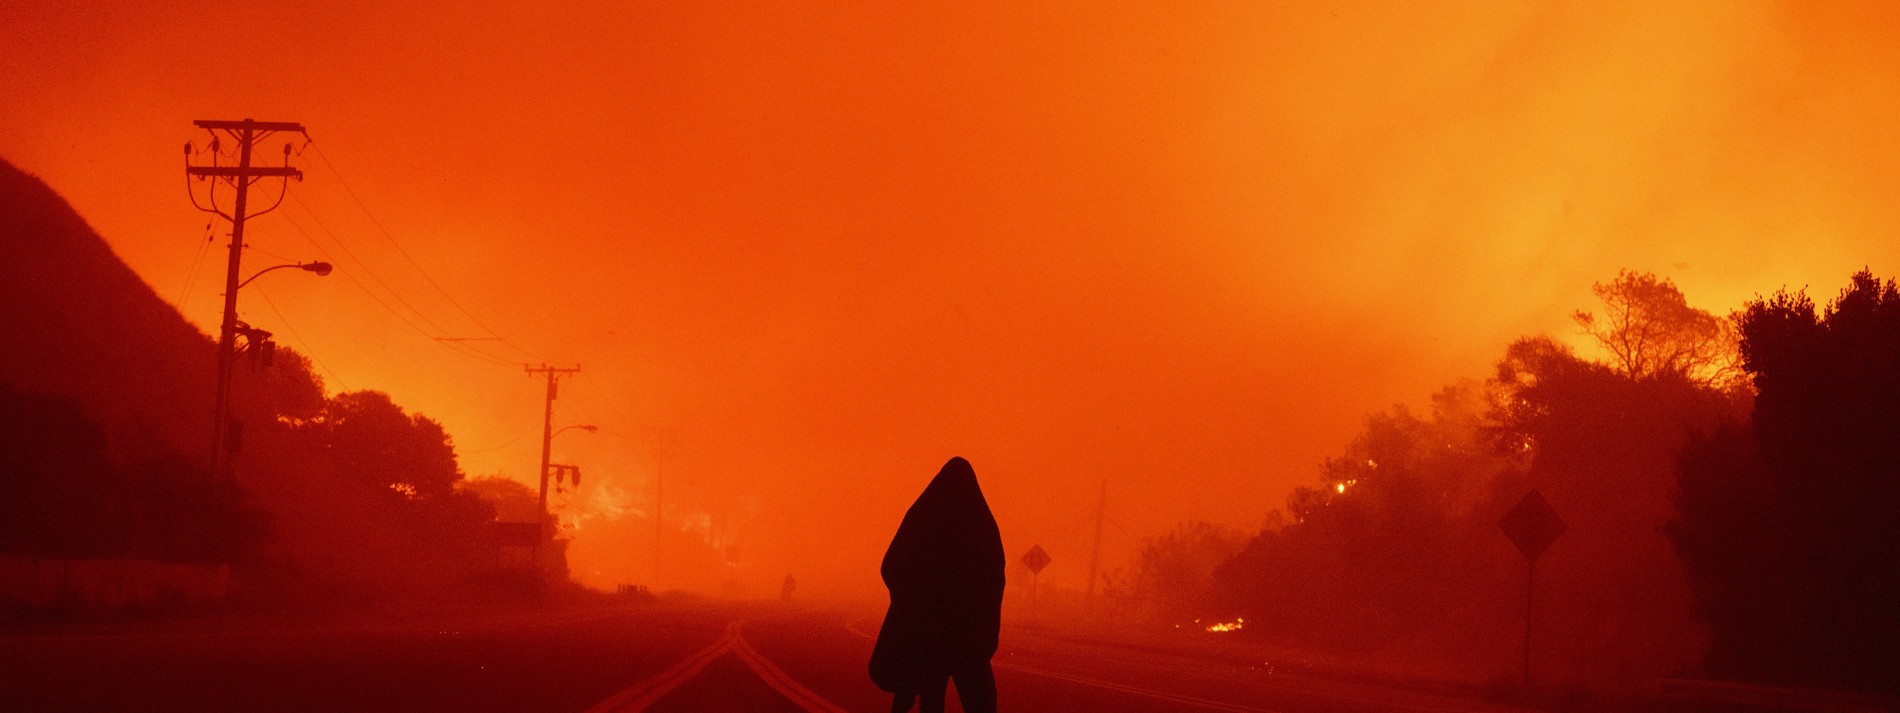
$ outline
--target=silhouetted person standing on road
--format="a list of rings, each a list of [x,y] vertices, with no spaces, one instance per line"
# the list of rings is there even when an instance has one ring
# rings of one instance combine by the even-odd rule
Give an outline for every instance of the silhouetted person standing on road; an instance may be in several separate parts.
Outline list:
[[[870,675],[878,688],[894,693],[892,712],[903,713],[920,697],[922,713],[943,712],[947,685],[953,680],[966,713],[993,713],[998,704],[990,660],[997,648],[1004,584],[1005,558],[998,529],[969,463],[959,456],[947,462],[907,512],[882,561],[881,574],[890,594],[890,604],[870,661]]]

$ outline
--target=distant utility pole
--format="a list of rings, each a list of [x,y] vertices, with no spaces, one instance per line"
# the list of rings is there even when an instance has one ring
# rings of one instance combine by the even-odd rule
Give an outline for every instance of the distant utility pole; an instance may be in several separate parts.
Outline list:
[[[657,588],[662,565],[663,521],[662,515],[663,495],[663,468],[664,460],[658,449],[663,447],[656,447],[655,472],[656,477],[655,483],[654,520],[655,529],[653,586]]]
[[[541,527],[531,554],[533,566],[537,568],[541,565],[539,554],[541,542],[552,536],[547,530],[548,515],[547,502],[552,437],[552,407],[558,392],[558,379],[562,376],[578,373],[582,369],[578,365],[570,368],[552,367],[544,363],[539,368],[524,364],[524,371],[530,375],[541,374],[546,376],[546,388],[544,414],[544,429],[539,467],[539,491],[537,516]]]
[[[1089,566],[1085,591],[1085,604],[1092,609],[1097,576],[1105,513],[1107,482],[1108,478],[1104,477],[1101,488],[1095,515],[1095,525],[1092,552]]]
[[[653,436],[655,468],[655,486],[654,517],[655,539],[653,553],[654,568],[652,585],[657,588],[662,568],[662,546],[664,531],[663,508],[663,469],[666,458],[666,447],[673,443],[674,428],[660,426],[644,429]]]
[[[244,228],[248,209],[248,189],[258,178],[281,177],[287,182],[289,178],[302,179],[302,172],[288,165],[290,148],[285,146],[285,165],[277,167],[255,167],[251,165],[254,145],[277,132],[304,133],[304,126],[289,122],[261,122],[245,119],[240,121],[220,120],[197,120],[194,125],[213,133],[212,151],[214,163],[209,166],[188,165],[194,147],[186,145],[187,175],[202,179],[217,179],[234,186],[236,194],[232,213],[226,214],[217,206],[215,184],[212,191],[210,209],[197,205],[196,196],[192,196],[194,207],[226,217],[232,224],[219,344],[217,385],[214,406],[214,428],[211,463],[214,475],[228,479],[232,477],[229,455],[236,447],[229,411],[231,383],[235,357],[235,340],[238,332],[237,305],[240,266],[244,244]],[[239,158],[236,166],[216,166],[215,159],[218,152],[217,131],[237,142]]]

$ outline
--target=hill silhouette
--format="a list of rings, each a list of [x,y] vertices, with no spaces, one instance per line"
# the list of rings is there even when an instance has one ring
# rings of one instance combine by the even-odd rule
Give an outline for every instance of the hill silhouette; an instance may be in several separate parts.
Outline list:
[[[436,420],[406,411],[379,391],[327,394],[306,357],[281,347],[271,363],[241,358],[233,374],[232,417],[248,426],[234,457],[235,483],[214,479],[208,469],[216,344],[145,284],[63,198],[36,177],[0,160],[0,374],[0,474],[0,555],[64,558],[129,558],[238,565],[248,592],[329,600],[352,595],[393,596],[440,587],[494,567],[493,506],[465,488],[451,438]]]
[[[199,457],[209,446],[216,344],[147,286],[65,200],[39,179],[0,159],[0,334],[0,382],[22,392],[68,397],[105,429],[113,460],[135,460],[166,453]]]

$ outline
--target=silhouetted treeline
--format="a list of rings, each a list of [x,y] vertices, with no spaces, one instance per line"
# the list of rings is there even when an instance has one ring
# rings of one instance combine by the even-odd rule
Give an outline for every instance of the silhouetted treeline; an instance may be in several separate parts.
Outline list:
[[[1527,338],[1511,345],[1488,382],[1445,388],[1424,417],[1402,408],[1375,416],[1345,453],[1324,463],[1319,486],[1297,489],[1286,505],[1291,520],[1266,529],[1216,571],[1211,606],[1246,615],[1252,630],[1332,649],[1390,651],[1498,677],[1511,671],[1520,646],[1524,563],[1496,528],[1499,516],[1532,487],[1542,491],[1569,528],[1539,562],[1535,654],[1541,678],[1630,688],[1650,676],[1682,674],[1893,692],[1900,653],[1900,373],[1900,290],[1863,271],[1827,309],[1787,291],[1751,303],[1728,321],[1689,307],[1669,281],[1631,272],[1597,288],[1605,316],[1578,313],[1577,321],[1611,356],[1603,362],[1587,361],[1549,338]]]
[[[328,395],[307,358],[282,347],[273,362],[240,358],[234,378],[233,415],[242,423],[235,484],[220,482],[206,474],[216,345],[143,283],[59,196],[35,178],[0,160],[0,397],[0,553],[63,558],[129,558],[238,564],[239,590],[321,598],[386,594],[446,585],[471,570],[494,566],[491,506],[457,487],[462,478],[449,437],[435,421],[406,412],[382,394],[370,391]],[[178,236],[182,254],[193,240],[224,240],[215,223],[202,236]]]
[[[1132,567],[1104,574],[1102,583],[1104,597],[1122,610],[1166,617],[1185,613],[1202,614],[1218,611],[1220,606],[1213,596],[1213,576],[1216,568],[1234,556],[1247,541],[1247,537],[1233,529],[1201,521],[1184,522],[1167,534],[1147,539],[1137,553]]]
[[[272,423],[250,438],[240,462],[247,490],[272,514],[276,535],[268,549],[270,572],[290,585],[373,595],[438,588],[468,574],[494,565],[496,554],[488,527],[495,509],[475,493],[456,487],[464,480],[447,433],[432,418],[408,413],[379,391],[344,392],[315,403],[313,410]]]
[[[1366,429],[1341,455],[1323,464],[1321,486],[1297,489],[1288,499],[1289,522],[1263,531],[1214,573],[1223,601],[1250,622],[1251,628],[1319,647],[1358,650],[1404,641],[1410,647],[1427,641],[1467,652],[1485,650],[1510,612],[1494,611],[1495,596],[1517,571],[1493,565],[1497,552],[1482,525],[1485,513],[1496,501],[1487,488],[1514,460],[1493,450],[1483,431],[1484,393],[1473,383],[1448,387],[1434,398],[1432,413],[1421,417],[1402,407],[1370,418]]]
[[[1534,659],[1540,681],[1634,689],[1656,675],[1696,675],[1892,691],[1900,622],[1900,306],[1894,286],[1864,273],[1824,312],[1800,294],[1779,293],[1726,320],[1690,307],[1669,280],[1628,272],[1596,288],[1605,314],[1578,313],[1577,321],[1611,356],[1594,362],[1545,337],[1522,339],[1508,347],[1491,380],[1443,389],[1423,416],[1402,408],[1374,416],[1343,454],[1324,463],[1318,486],[1298,489],[1287,501],[1287,521],[1266,528],[1217,570],[1204,614],[1245,615],[1251,632],[1341,652],[1382,652],[1476,678],[1514,677],[1521,645],[1526,563],[1497,528],[1500,516],[1533,487],[1540,490],[1569,527],[1538,563]]]
[[[1718,674],[1770,681],[1900,692],[1900,509],[1900,291],[1864,270],[1822,311],[1805,294],[1782,292],[1749,303],[1739,317],[1743,363],[1758,389],[1752,419],[1717,430],[1693,442],[1681,457],[1680,517],[1669,530],[1684,559],[1713,636],[1707,658],[1708,668]]]

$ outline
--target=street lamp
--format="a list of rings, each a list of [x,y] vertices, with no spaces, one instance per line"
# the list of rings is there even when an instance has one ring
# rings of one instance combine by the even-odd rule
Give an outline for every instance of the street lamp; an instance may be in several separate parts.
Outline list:
[[[556,436],[565,431],[578,428],[590,433],[596,433],[599,427],[592,425],[571,425],[562,428],[554,432],[550,437]]]
[[[294,263],[278,265],[261,270],[239,283],[239,289],[266,273],[279,269],[290,268],[297,268],[314,273],[319,276],[326,276],[333,271],[333,267],[330,263],[319,261],[305,263]]]
[[[307,263],[290,263],[263,269],[240,282],[227,282],[228,286],[220,331],[218,376],[214,418],[214,434],[212,463],[214,476],[224,476],[227,465],[227,452],[231,447],[229,406],[236,336],[240,326],[236,312],[238,290],[266,273],[283,268],[298,268],[324,277],[332,272],[333,266],[327,262],[315,261]],[[234,248],[228,279],[236,280],[238,250]]]

